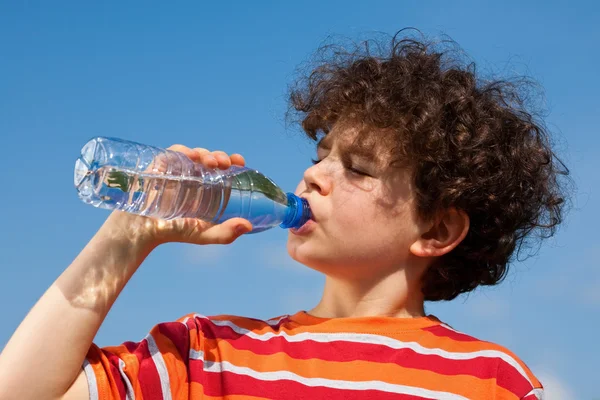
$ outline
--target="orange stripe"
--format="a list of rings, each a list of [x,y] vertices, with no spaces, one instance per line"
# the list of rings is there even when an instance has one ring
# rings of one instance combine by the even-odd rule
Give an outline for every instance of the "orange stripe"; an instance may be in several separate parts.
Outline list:
[[[518,359],[505,348],[499,345],[492,343],[478,340],[476,341],[460,341],[447,337],[443,337],[437,336],[430,332],[423,331],[416,335],[413,336],[414,341],[418,341],[419,344],[427,348],[440,349],[452,352],[472,352],[486,350],[491,350],[500,352],[509,355],[516,360]],[[402,335],[402,340],[407,341],[406,335]]]
[[[115,393],[113,387],[110,383],[107,375],[105,371],[107,361],[105,356],[101,353],[99,348],[93,343],[88,352],[86,357],[92,368],[96,379],[98,394],[100,399],[108,399],[112,397],[111,393]]]

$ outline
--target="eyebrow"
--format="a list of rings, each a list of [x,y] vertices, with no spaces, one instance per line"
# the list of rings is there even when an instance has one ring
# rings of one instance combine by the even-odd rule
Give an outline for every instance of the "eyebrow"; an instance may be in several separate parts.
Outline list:
[[[345,146],[344,151],[365,159],[371,162],[377,162],[376,158],[374,155],[373,151],[364,148],[356,145]],[[317,144],[317,149],[331,150],[331,143],[333,140],[328,135],[321,138]]]

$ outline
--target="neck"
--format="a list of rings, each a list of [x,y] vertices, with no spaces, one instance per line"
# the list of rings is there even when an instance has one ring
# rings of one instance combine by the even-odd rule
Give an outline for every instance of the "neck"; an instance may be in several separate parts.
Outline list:
[[[343,279],[326,276],[325,286],[322,298],[318,305],[308,313],[314,316],[325,318],[383,316],[409,318],[421,317],[425,316],[424,305],[424,297],[421,291],[420,279],[412,280],[408,279],[404,270],[398,270],[391,274],[368,282],[364,278],[358,279]]]

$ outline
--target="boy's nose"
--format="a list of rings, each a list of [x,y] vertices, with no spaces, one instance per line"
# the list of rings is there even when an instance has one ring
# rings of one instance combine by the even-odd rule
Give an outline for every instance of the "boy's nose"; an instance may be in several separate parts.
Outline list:
[[[304,173],[304,181],[308,191],[317,191],[320,195],[325,196],[329,194],[331,190],[331,180],[329,175],[324,167],[323,162],[322,162],[306,169]]]

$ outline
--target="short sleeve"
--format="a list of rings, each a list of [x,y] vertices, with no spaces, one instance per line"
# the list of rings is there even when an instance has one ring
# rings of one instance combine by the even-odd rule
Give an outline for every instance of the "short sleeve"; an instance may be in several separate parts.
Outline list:
[[[173,322],[157,324],[142,341],[136,342],[126,342],[118,346],[100,348],[94,344],[90,347],[83,366],[89,387],[91,400],[101,399],[156,398],[186,398],[189,391],[188,369],[190,349],[201,348],[201,330],[197,329],[194,318],[191,314]]]
[[[499,366],[496,377],[496,384],[504,389],[506,393],[510,393],[510,398],[515,398],[521,400],[544,400],[544,394],[543,386],[526,364],[509,351],[505,350],[505,356]]]

